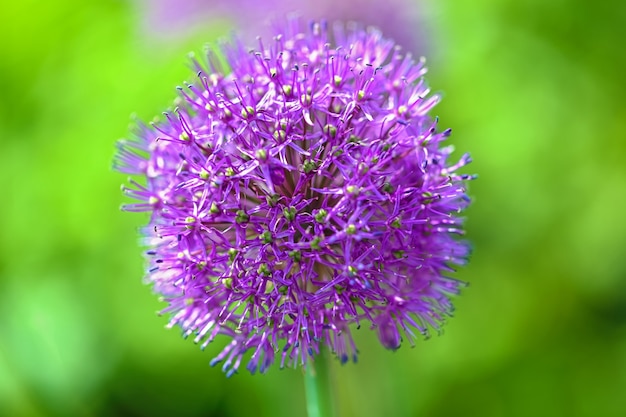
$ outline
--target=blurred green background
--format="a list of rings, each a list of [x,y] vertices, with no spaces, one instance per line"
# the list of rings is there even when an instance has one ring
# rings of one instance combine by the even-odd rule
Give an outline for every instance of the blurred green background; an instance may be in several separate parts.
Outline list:
[[[626,1],[544,1],[452,0],[421,2],[430,31],[429,84],[446,95],[436,110],[444,127],[452,126],[458,154],[471,151],[479,180],[470,185],[474,203],[467,213],[467,228],[475,249],[471,264],[456,275],[472,284],[455,301],[457,313],[445,328],[445,334],[392,353],[384,350],[369,331],[357,333],[361,353],[359,365],[336,366],[336,387],[342,416],[626,416],[626,179],[626,78]],[[110,169],[116,139],[127,135],[131,112],[148,121],[165,109],[175,96],[175,87],[191,77],[186,55],[231,30],[232,23],[219,19],[179,34],[155,34],[147,30],[140,6],[125,1],[5,1],[0,9],[0,171],[4,190],[0,211],[0,416],[304,416],[301,370],[272,370],[265,376],[241,374],[227,380],[220,370],[208,367],[219,342],[204,353],[174,330],[163,330],[167,319],[154,313],[164,307],[142,282],[144,265],[136,231],[147,217],[118,211],[124,199],[118,188],[126,178]]]

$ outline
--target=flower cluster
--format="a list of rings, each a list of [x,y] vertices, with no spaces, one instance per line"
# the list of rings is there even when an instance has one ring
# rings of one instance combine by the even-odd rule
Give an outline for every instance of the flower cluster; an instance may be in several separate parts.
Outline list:
[[[422,78],[426,71],[422,61],[416,62],[378,32],[353,26],[313,24],[305,28],[293,19],[273,41],[249,52],[239,42],[221,47],[222,60],[210,55],[206,66],[194,60],[199,80],[180,89],[179,107],[151,127],[141,126],[135,139],[118,142],[117,170],[144,177],[146,185],[134,181],[124,192],[141,202],[125,206],[126,210],[151,212],[150,224],[146,229],[150,267],[147,279],[169,305],[163,312],[171,314],[170,327],[178,326],[203,347],[220,335],[228,336],[229,343],[211,363],[223,362],[223,369],[229,376],[235,373],[249,350],[248,370],[263,372],[277,359],[281,366],[303,364],[326,345],[343,363],[358,354],[350,332],[364,323],[376,330],[385,348],[398,349],[403,335],[412,345],[417,333],[427,336],[451,311],[450,295],[456,294],[463,283],[446,276],[454,266],[465,263],[469,247],[457,236],[464,233],[458,213],[469,203],[465,188],[470,176],[455,172],[470,160],[466,154],[456,163],[447,162],[453,148],[440,146],[451,130],[439,131],[428,113],[440,98],[430,93]]]

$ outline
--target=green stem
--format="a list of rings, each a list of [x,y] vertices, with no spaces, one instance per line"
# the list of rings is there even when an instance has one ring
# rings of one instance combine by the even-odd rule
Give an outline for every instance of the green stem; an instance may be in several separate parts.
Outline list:
[[[316,355],[314,359],[309,359],[306,365],[305,380],[305,388],[308,417],[332,417],[335,415],[333,405],[329,367],[330,367],[329,358],[329,354],[325,348],[320,348],[320,355]]]

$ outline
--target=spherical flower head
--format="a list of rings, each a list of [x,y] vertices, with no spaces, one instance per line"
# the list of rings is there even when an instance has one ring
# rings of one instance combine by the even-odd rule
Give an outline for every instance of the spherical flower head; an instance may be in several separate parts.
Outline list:
[[[459,213],[467,206],[466,181],[471,178],[456,171],[470,161],[467,155],[454,164],[447,161],[453,148],[441,146],[451,131],[437,129],[437,122],[427,114],[440,98],[430,93],[422,78],[426,71],[423,61],[416,62],[378,32],[353,26],[313,24],[306,28],[294,19],[272,41],[249,52],[239,42],[221,47],[222,61],[210,55],[206,66],[195,61],[199,80],[182,88],[179,107],[151,127],[141,126],[136,140],[119,142],[117,169],[144,177],[146,185],[135,182],[124,191],[141,202],[125,206],[126,210],[151,212],[150,225],[145,229],[150,267],[147,279],[169,305],[163,312],[171,314],[170,327],[177,326],[204,347],[222,334],[230,341],[211,364],[223,363],[223,369],[229,376],[238,370],[246,355],[249,372],[264,372],[274,361],[284,365],[303,365],[325,345],[344,363],[358,354],[350,332],[364,324],[375,330],[383,346],[396,350],[405,337],[412,345],[418,333],[426,336],[452,312],[450,296],[456,294],[463,283],[447,276],[454,266],[464,263],[468,254]]]

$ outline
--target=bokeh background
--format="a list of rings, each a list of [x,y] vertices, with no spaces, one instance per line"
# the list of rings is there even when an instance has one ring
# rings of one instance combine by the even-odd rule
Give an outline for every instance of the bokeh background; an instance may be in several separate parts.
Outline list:
[[[411,13],[420,16],[414,27],[416,52],[429,55],[429,84],[445,98],[435,110],[444,127],[451,126],[459,156],[467,150],[475,157],[470,169],[481,177],[470,186],[474,204],[467,212],[467,232],[474,245],[473,261],[455,276],[472,284],[455,301],[458,310],[442,335],[392,353],[384,350],[369,331],[356,333],[361,350],[360,363],[334,367],[341,416],[626,416],[626,104],[626,52],[626,2],[569,0],[421,0],[420,4],[409,0],[405,6],[393,6],[399,22]],[[223,3],[200,13],[197,3],[156,11],[154,1],[23,1],[0,5],[0,323],[0,416],[304,416],[301,370],[270,370],[266,376],[251,376],[246,371],[230,379],[207,364],[219,346],[204,353],[174,330],[164,330],[167,319],[154,314],[163,306],[141,281],[144,270],[137,230],[147,217],[118,211],[124,200],[118,188],[127,178],[110,170],[115,140],[128,134],[131,113],[147,121],[169,106],[176,94],[174,87],[193,76],[186,64],[188,51],[196,51],[243,23],[242,11],[254,9],[255,24],[262,28],[264,11],[277,8],[252,2],[229,15]]]

